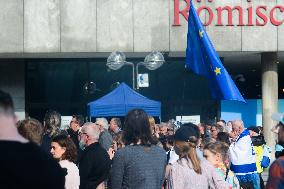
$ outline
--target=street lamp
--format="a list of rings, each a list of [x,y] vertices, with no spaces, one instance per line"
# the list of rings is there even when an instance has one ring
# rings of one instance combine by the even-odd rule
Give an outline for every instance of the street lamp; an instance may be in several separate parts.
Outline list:
[[[133,83],[133,89],[135,89],[135,74],[134,63],[126,61],[126,57],[124,53],[122,52],[116,51],[111,53],[107,60],[107,64],[106,64],[109,68],[113,70],[117,70],[124,66],[125,65],[131,65],[133,68],[133,79],[132,77]],[[136,71],[137,77],[139,72],[137,68],[141,65],[145,66],[147,69],[151,70],[155,70],[162,66],[164,62],[165,62],[164,57],[161,53],[157,51],[153,51],[145,57],[144,62],[140,62],[136,64]],[[138,82],[138,76],[137,78],[136,76],[137,82],[137,89],[139,89]]]
[[[107,67],[113,70],[117,70],[121,68],[121,67],[125,65],[129,65],[132,66],[132,71],[133,73],[132,80],[133,90],[135,87],[135,71],[134,64],[130,62],[126,62],[126,57],[124,53],[119,51],[116,51],[111,53],[107,60],[107,64],[105,65],[109,66]]]
[[[164,57],[161,52],[156,51],[154,51],[152,52],[145,57],[144,62],[140,62],[137,64],[136,65],[137,82],[137,89],[139,89],[138,80],[139,82],[138,77],[139,72],[138,69],[141,64],[142,65],[146,67],[147,69],[151,70],[155,70],[162,66],[164,62],[165,62]]]

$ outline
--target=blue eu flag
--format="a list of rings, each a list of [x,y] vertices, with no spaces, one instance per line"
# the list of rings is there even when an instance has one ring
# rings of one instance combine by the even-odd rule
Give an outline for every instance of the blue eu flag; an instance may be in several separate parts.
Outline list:
[[[213,98],[217,99],[230,100],[235,100],[245,102],[244,98],[243,98],[235,84],[226,70],[222,64],[210,40],[205,31],[191,0],[189,13],[188,20],[187,48],[186,51],[186,67],[190,69],[197,74],[207,77],[209,81],[209,85]]]

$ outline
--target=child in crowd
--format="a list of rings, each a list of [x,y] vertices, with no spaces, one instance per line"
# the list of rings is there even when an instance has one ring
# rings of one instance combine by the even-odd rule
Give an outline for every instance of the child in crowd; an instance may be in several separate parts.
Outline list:
[[[217,173],[229,184],[230,188],[231,189],[238,189],[240,188],[238,180],[232,171],[229,170],[228,165],[229,164],[227,152],[228,152],[229,147],[226,143],[217,141],[218,142],[212,142],[205,145],[203,153],[204,153],[204,157],[215,167]]]

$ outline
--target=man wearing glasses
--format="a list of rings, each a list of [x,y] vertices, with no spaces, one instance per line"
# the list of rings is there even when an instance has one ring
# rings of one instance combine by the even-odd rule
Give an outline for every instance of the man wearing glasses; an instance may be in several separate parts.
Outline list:
[[[84,117],[81,115],[74,115],[73,114],[72,119],[70,123],[70,127],[71,128],[67,129],[68,134],[73,141],[77,148],[78,150],[79,148],[79,143],[78,136],[80,127],[83,126],[84,122]]]
[[[72,140],[76,146],[77,148],[78,159],[79,161],[82,151],[80,148],[79,143],[79,131],[82,126],[83,126],[84,122],[84,117],[81,115],[73,115],[71,120],[70,123],[69,129],[67,129],[67,132],[69,136]]]

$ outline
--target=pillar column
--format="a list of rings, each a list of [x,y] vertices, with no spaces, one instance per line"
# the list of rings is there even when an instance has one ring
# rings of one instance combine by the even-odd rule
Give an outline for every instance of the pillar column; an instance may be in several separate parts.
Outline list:
[[[271,119],[271,115],[276,112],[278,112],[278,70],[277,53],[275,52],[264,52],[266,53],[261,53],[261,57],[262,77],[262,123],[264,131],[264,136],[266,141],[268,145],[274,149],[275,143],[275,136],[271,131],[272,126],[276,124],[276,122]]]

